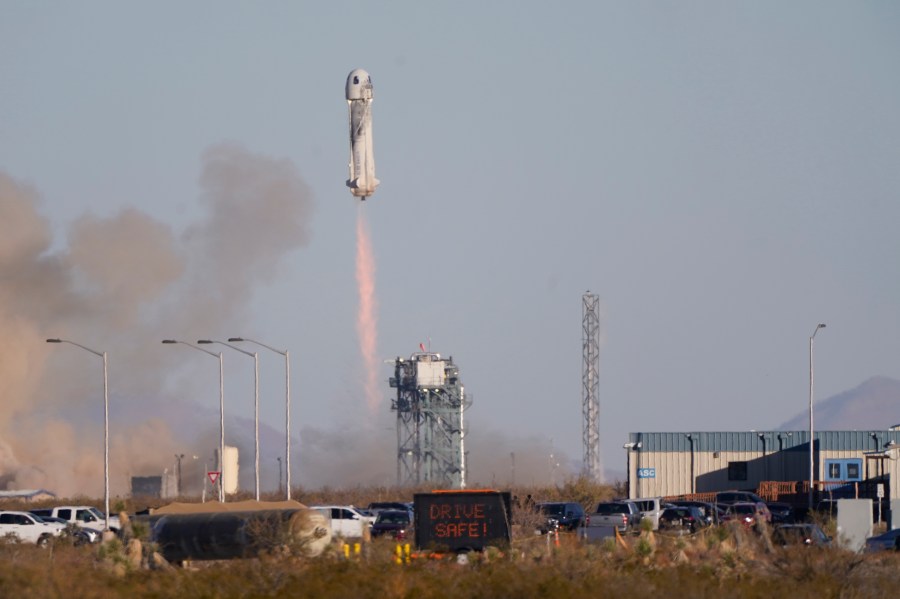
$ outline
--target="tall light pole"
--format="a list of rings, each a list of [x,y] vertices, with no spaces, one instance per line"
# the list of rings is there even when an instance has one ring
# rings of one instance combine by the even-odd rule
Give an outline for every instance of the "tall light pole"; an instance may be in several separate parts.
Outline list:
[[[76,346],[97,356],[102,358],[103,364],[103,383],[104,405],[104,487],[105,531],[109,530],[110,501],[109,482],[109,426],[108,403],[108,361],[106,352],[99,352],[75,342],[63,339],[55,338],[45,340],[49,343],[67,343]]]
[[[219,382],[220,426],[219,463],[220,470],[224,470],[224,451],[225,447],[224,418],[224,370],[223,355],[221,352],[215,353],[188,342],[171,339],[166,339],[161,342],[167,344],[182,344],[217,358],[219,361]],[[225,498],[223,472],[220,471],[219,476],[217,480],[219,488],[219,502],[225,503]]]
[[[260,465],[259,442],[259,413],[258,354],[255,352],[249,352],[227,342],[207,339],[197,340],[197,344],[220,344],[235,350],[254,359],[254,413],[255,435],[255,497],[256,501],[260,501],[260,478],[259,473]]]
[[[809,338],[809,483],[808,508],[811,512],[813,508],[814,482],[814,421],[813,410],[814,388],[814,365],[813,352],[814,338],[819,329],[825,328],[827,324],[821,323],[816,326],[813,333]]]
[[[282,351],[277,349],[266,344],[252,339],[239,337],[233,337],[228,339],[229,342],[249,342],[257,345],[281,355],[285,358],[285,427],[285,460],[286,500],[291,500],[291,405],[291,398],[290,391],[291,387],[289,350]]]
[[[278,482],[278,490],[281,491],[281,487],[283,479],[282,476],[282,459],[279,455],[276,459],[278,463],[278,471],[279,475]]]
[[[176,497],[180,497],[182,494],[182,459],[186,456],[183,454],[175,454],[176,464],[176,480],[177,490]]]

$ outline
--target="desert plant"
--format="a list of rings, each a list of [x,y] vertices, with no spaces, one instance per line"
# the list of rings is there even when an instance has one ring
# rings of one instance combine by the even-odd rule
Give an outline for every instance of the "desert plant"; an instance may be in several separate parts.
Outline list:
[[[647,537],[641,536],[638,540],[634,547],[636,555],[643,558],[648,557],[653,553],[653,548],[650,542]]]

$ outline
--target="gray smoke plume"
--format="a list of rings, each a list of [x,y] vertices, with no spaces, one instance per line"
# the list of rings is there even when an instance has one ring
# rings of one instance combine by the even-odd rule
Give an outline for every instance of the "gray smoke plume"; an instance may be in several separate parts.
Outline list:
[[[313,206],[312,195],[291,162],[253,154],[236,145],[217,145],[204,155],[200,199],[208,216],[177,236],[170,226],[135,208],[126,208],[111,217],[83,216],[69,226],[67,247],[55,251],[48,222],[38,211],[40,197],[34,189],[0,172],[0,326],[6,335],[0,353],[0,474],[8,488],[47,488],[61,495],[102,495],[102,360],[70,346],[45,344],[46,337],[71,339],[109,355],[110,417],[116,424],[110,443],[112,494],[127,494],[128,474],[160,473],[178,447],[184,449],[186,438],[175,438],[171,423],[156,416],[155,402],[166,401],[166,373],[178,380],[181,352],[161,351],[160,338],[174,334],[192,340],[215,331],[237,329],[236,323],[246,322],[251,290],[275,276],[283,255],[308,243]],[[186,440],[197,443],[214,438],[212,433],[192,431]]]

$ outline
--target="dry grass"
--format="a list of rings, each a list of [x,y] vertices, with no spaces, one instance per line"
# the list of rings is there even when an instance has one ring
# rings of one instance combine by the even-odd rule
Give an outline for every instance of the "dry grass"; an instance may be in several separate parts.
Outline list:
[[[201,598],[278,597],[441,598],[448,597],[642,597],[659,596],[702,597],[756,597],[789,596],[793,599],[839,597],[871,597],[889,593],[895,588],[900,556],[889,554],[862,557],[831,550],[772,550],[753,536],[731,531],[720,536],[706,535],[695,538],[668,538],[646,534],[620,544],[583,546],[571,535],[563,535],[558,547],[552,543],[548,551],[544,538],[527,546],[519,542],[506,552],[492,551],[472,557],[466,566],[451,559],[413,558],[410,563],[396,564],[395,543],[385,540],[366,545],[358,558],[345,559],[338,547],[317,560],[302,560],[280,555],[254,559],[197,564],[190,567],[165,570],[121,567],[112,549],[58,545],[46,550],[17,544],[0,545],[0,583],[4,596],[31,597],[197,597]]]

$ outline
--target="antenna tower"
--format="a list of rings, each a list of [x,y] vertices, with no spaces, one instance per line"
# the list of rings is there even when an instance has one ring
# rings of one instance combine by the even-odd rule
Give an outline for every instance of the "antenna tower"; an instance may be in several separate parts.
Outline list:
[[[599,347],[599,297],[587,291],[583,296],[583,359],[582,376],[583,400],[583,475],[590,480],[598,483],[602,482],[602,469],[600,459],[599,436],[599,413],[600,409],[598,393]]]

